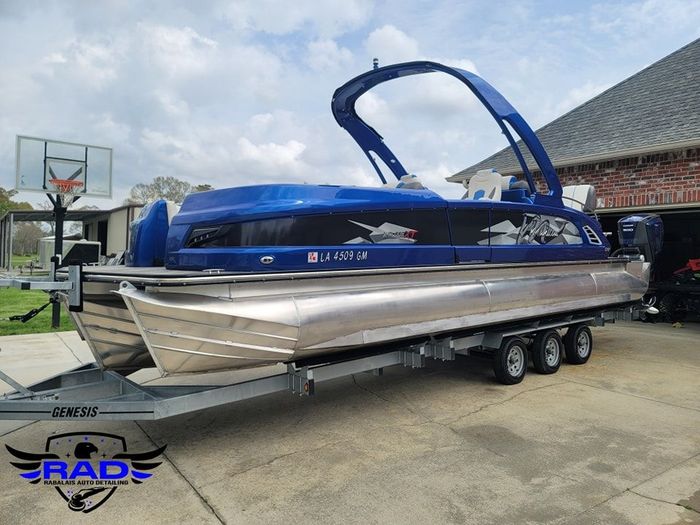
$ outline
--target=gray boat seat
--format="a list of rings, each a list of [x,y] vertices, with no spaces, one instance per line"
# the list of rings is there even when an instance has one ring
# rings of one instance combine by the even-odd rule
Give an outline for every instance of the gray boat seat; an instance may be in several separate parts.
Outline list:
[[[583,185],[570,185],[562,187],[562,198],[564,205],[571,208],[579,211],[592,212],[596,210],[596,195],[595,188],[591,185],[581,184]]]
[[[503,187],[503,185],[510,183],[503,181],[504,177],[494,169],[480,170],[466,181],[464,183],[468,190],[465,198],[475,200],[489,200],[500,201]]]

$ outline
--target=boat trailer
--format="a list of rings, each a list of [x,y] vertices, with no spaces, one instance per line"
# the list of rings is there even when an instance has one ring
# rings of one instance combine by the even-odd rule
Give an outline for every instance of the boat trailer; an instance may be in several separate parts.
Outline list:
[[[286,372],[246,381],[223,385],[157,385],[139,384],[114,371],[100,369],[96,363],[88,364],[25,387],[0,370],[0,379],[16,390],[0,397],[0,419],[17,420],[156,420],[240,401],[277,392],[286,391],[303,396],[315,395],[317,383],[365,372],[381,375],[384,368],[395,366],[424,368],[428,359],[451,361],[458,355],[482,354],[491,355],[507,341],[540,332],[569,326],[602,325],[606,322],[629,316],[630,309],[568,316],[548,321],[534,321],[463,336],[430,339],[424,343],[382,351],[364,357],[316,364],[288,363]],[[192,376],[204,378],[206,374]]]
[[[568,327],[600,326],[618,319],[631,320],[636,317],[637,308],[627,305],[612,309],[564,314],[557,316],[503,324],[473,332],[463,332],[426,339],[417,343],[373,349],[360,349],[350,353],[288,363],[286,372],[223,385],[199,384],[140,384],[115,371],[101,369],[97,363],[87,364],[25,387],[0,369],[0,380],[15,390],[0,397],[0,420],[157,420],[283,391],[304,396],[315,395],[317,383],[355,374],[369,372],[380,376],[384,369],[393,366],[424,368],[428,359],[451,361],[458,355],[484,355],[492,358],[515,341],[523,347],[519,378],[508,376],[508,362],[502,363],[499,377],[498,360],[493,359],[497,379],[506,384],[520,383],[527,367],[527,341],[536,340],[536,334],[542,334]],[[80,311],[82,305],[81,288],[81,266],[68,266],[68,280],[0,279],[0,286],[24,289],[39,289],[61,294],[70,309]],[[195,374],[192,379],[206,378],[207,374]]]

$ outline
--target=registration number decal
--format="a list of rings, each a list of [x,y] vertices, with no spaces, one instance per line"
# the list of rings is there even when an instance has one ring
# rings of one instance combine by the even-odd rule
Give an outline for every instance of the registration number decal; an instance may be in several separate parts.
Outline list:
[[[321,263],[333,261],[338,262],[364,261],[368,260],[368,250],[330,250],[332,251],[312,252],[307,252],[307,263],[311,264],[321,262]]]

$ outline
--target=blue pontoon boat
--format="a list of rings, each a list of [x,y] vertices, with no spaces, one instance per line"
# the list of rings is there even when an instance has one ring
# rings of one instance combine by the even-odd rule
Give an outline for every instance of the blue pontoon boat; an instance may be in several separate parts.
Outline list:
[[[335,91],[331,106],[336,121],[356,140],[375,169],[383,186],[374,188],[325,185],[273,184],[222,189],[188,195],[176,214],[163,200],[147,207],[133,225],[129,267],[92,267],[84,272],[84,310],[73,316],[101,366],[122,371],[156,365],[163,375],[253,367],[488,326],[518,319],[534,318],[637,302],[648,288],[649,262],[609,257],[610,245],[591,211],[595,204],[594,189],[586,185],[563,189],[546,152],[524,119],[494,88],[473,73],[432,62],[413,62],[380,68],[358,76]],[[378,133],[356,114],[356,100],[378,84],[400,77],[439,72],[451,75],[468,87],[496,120],[522,166],[523,180],[502,176],[494,170],[479,171],[468,180],[464,199],[447,200],[426,188],[402,166]],[[510,130],[514,131],[533,155],[547,187],[539,189]]]

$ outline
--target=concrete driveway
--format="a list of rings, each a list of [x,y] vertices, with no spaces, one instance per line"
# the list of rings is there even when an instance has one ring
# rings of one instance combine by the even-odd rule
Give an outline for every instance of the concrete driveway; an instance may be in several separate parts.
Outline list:
[[[0,453],[0,515],[4,523],[68,523],[98,520],[108,523],[468,523],[667,524],[700,523],[700,326],[689,325],[677,330],[667,325],[620,324],[594,330],[594,354],[586,366],[563,365],[557,374],[542,377],[531,370],[522,384],[506,388],[494,382],[489,363],[470,357],[420,370],[393,367],[382,378],[365,374],[321,384],[314,398],[302,398],[282,393],[157,422],[125,423],[39,422],[5,433],[1,442],[27,450],[41,450],[49,435],[72,431],[101,431],[124,435],[135,451],[167,443],[166,460],[144,484],[118,488],[113,497],[93,514],[81,516],[71,511],[52,487],[31,485],[19,478],[7,452]],[[62,354],[67,368],[89,358],[76,336],[64,333],[60,345],[51,339],[0,338],[0,367],[19,367],[28,378],[51,374],[58,363],[42,353],[50,346]]]

